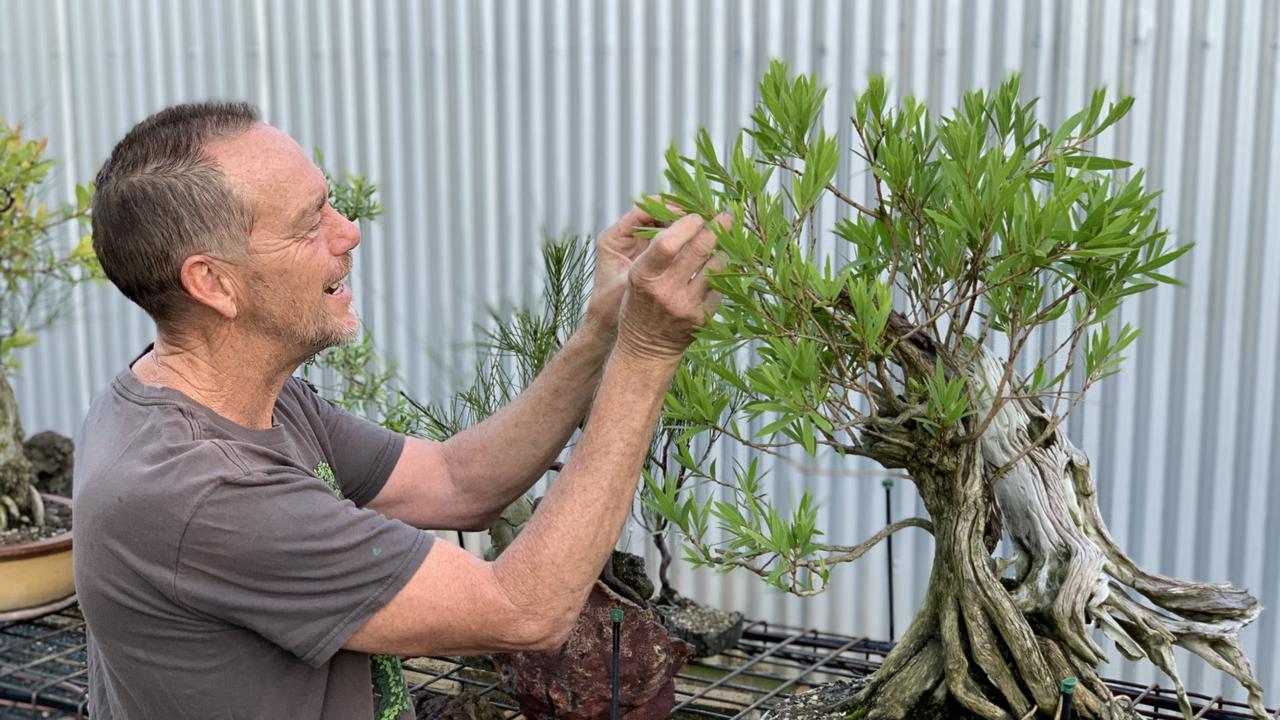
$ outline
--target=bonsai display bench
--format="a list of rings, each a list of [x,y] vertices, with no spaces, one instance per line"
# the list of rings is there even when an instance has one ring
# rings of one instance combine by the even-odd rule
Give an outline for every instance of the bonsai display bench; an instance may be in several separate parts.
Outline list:
[[[772,625],[748,621],[739,644],[721,654],[689,663],[678,673],[676,706],[671,717],[689,719],[757,719],[784,698],[823,684],[865,676],[876,669],[891,645],[869,639]],[[36,619],[0,625],[0,720],[87,718],[84,619],[75,605]],[[414,658],[404,664],[414,699],[456,694],[465,688],[486,699],[509,720],[522,718],[514,703],[503,693],[498,676],[484,658]],[[1108,681],[1113,692],[1129,696],[1145,718],[1181,720],[1172,690],[1122,681]],[[1222,720],[1250,717],[1247,706],[1218,697],[1191,693],[1197,719]]]

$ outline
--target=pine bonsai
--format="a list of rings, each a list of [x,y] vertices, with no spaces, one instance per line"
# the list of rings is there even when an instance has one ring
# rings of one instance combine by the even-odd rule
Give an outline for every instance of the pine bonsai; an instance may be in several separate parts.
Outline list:
[[[87,235],[67,252],[56,239],[56,231],[67,222],[86,220],[92,191],[87,187],[76,187],[76,205],[50,210],[41,199],[44,184],[54,162],[43,157],[47,142],[23,139],[20,127],[11,127],[0,121],[0,533],[20,526],[44,526],[44,503],[32,483],[32,468],[23,453],[24,437],[15,395],[7,376],[19,367],[14,352],[37,341],[34,333],[52,323],[65,306],[66,293],[76,283],[100,273]]]
[[[1266,717],[1261,690],[1238,643],[1238,630],[1258,616],[1258,602],[1241,588],[1171,579],[1139,568],[1112,539],[1101,516],[1088,458],[1069,438],[1061,424],[1093,384],[1116,372],[1139,330],[1114,320],[1121,300],[1176,280],[1163,273],[1190,245],[1174,246],[1158,223],[1155,195],[1129,163],[1092,154],[1093,141],[1127,114],[1131,98],[1108,105],[1104,91],[1055,129],[1040,122],[1014,76],[993,92],[968,92],[953,113],[937,119],[911,97],[891,105],[884,80],[874,77],[853,106],[851,149],[819,125],[825,91],[774,62],[760,86],[761,100],[747,128],[723,157],[704,130],[690,158],[667,152],[668,194],[639,204],[658,219],[671,219],[671,203],[710,218],[728,208],[738,219],[733,229],[717,234],[728,268],[712,282],[725,299],[694,347],[695,368],[676,380],[682,403],[667,403],[671,419],[737,439],[762,455],[785,454],[793,444],[811,455],[822,448],[908,474],[930,516],[896,522],[856,547],[823,544],[809,496],[786,514],[761,493],[755,461],[726,477],[692,458],[693,429],[676,457],[694,480],[732,489],[730,503],[664,476],[649,482],[649,507],[683,532],[692,562],[748,570],[799,596],[823,591],[833,566],[855,560],[877,541],[907,526],[931,531],[936,548],[928,592],[914,621],[861,692],[833,709],[861,718],[905,718],[920,712],[998,720],[1054,716],[1060,679],[1076,676],[1075,711],[1087,718],[1118,717],[1124,712],[1094,670],[1106,657],[1090,630],[1100,629],[1128,659],[1148,658],[1171,678],[1187,719],[1192,713],[1171,652],[1183,646],[1243,684],[1257,717]],[[819,253],[817,211],[824,202],[842,208],[834,225],[835,253]],[[865,176],[867,200],[846,195],[833,182],[844,158]],[[746,402],[727,403],[725,384]],[[1002,537],[1008,555],[993,556]]]

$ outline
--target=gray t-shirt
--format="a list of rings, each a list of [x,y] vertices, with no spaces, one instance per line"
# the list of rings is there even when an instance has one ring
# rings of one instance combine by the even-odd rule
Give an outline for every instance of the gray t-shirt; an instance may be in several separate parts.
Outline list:
[[[287,381],[274,407],[273,428],[257,430],[234,424],[175,390],[145,385],[127,368],[93,403],[77,439],[74,484],[74,561],[77,592],[88,626],[90,711],[95,720],[158,718],[315,718],[351,720],[373,717],[369,655],[340,649],[343,643],[406,584],[430,550],[432,535],[362,507],[379,493],[400,456],[405,438],[329,405],[298,379]],[[337,482],[345,499],[339,500],[327,482]]]

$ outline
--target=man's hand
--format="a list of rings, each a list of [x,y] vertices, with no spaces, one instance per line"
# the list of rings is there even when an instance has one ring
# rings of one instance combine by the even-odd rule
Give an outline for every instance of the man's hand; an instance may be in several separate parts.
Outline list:
[[[628,274],[628,285],[621,312],[616,350],[636,358],[677,359],[692,340],[694,333],[716,309],[720,300],[719,294],[709,290],[707,273],[721,268],[721,261],[714,256],[717,236],[701,217],[688,214],[660,233],[632,264]],[[727,228],[732,227],[732,217],[726,213],[712,220]]]
[[[636,235],[637,230],[647,227],[659,227],[663,224],[637,208],[633,208],[596,238],[596,262],[591,296],[586,311],[588,321],[609,333],[616,333],[621,302],[626,289],[628,273],[633,263],[650,244],[650,240]]]

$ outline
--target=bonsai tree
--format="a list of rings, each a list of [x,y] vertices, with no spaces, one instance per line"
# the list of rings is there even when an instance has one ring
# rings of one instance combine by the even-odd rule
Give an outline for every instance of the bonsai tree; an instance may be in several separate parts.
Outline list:
[[[87,235],[69,251],[64,251],[54,232],[66,222],[86,220],[92,191],[87,187],[76,187],[76,205],[51,210],[41,200],[45,182],[54,162],[43,157],[47,141],[24,140],[19,127],[11,127],[0,121],[0,532],[21,525],[44,525],[44,505],[32,482],[32,469],[23,453],[23,433],[15,396],[7,376],[19,367],[14,352],[37,341],[33,333],[51,324],[63,308],[70,286],[100,273]]]
[[[1091,152],[1093,141],[1127,114],[1131,98],[1108,105],[1104,91],[1056,128],[1036,120],[1034,100],[1023,101],[1016,75],[992,92],[969,92],[951,114],[936,118],[911,97],[891,105],[884,80],[873,77],[851,115],[853,147],[845,148],[819,122],[825,92],[810,77],[792,77],[775,61],[764,78],[750,126],[722,156],[703,130],[690,158],[667,152],[668,194],[638,203],[658,219],[672,219],[671,203],[710,218],[727,209],[737,218],[731,230],[717,232],[726,267],[712,282],[725,299],[695,345],[696,370],[679,375],[674,389],[685,401],[666,406],[673,419],[736,439],[764,455],[829,450],[908,474],[930,516],[893,523],[859,546],[825,545],[808,495],[785,513],[762,494],[755,460],[726,474],[697,461],[695,439],[674,455],[695,484],[655,476],[649,506],[686,535],[688,556],[695,563],[756,573],[773,585],[803,596],[823,591],[833,566],[855,560],[888,534],[912,526],[932,533],[936,547],[928,590],[914,621],[864,688],[832,709],[858,718],[977,717],[992,720],[1055,716],[1061,679],[1075,677],[1075,711],[1087,718],[1117,717],[1120,707],[1094,670],[1106,657],[1090,630],[1100,629],[1127,659],[1147,658],[1170,676],[1187,719],[1192,712],[1174,662],[1173,647],[1185,648],[1242,683],[1257,717],[1266,717],[1261,690],[1238,643],[1238,631],[1259,613],[1257,601],[1241,588],[1171,579],[1139,568],[1112,539],[1102,518],[1088,459],[1061,426],[1092,385],[1117,371],[1139,329],[1116,323],[1116,308],[1125,298],[1175,281],[1163,272],[1191,247],[1171,245],[1141,171]],[[835,253],[818,253],[818,207],[844,206],[834,226]],[[865,177],[868,200],[851,197],[833,183],[844,157]],[[689,490],[701,482],[730,489],[729,501]],[[1028,342],[1050,329],[1057,346]],[[725,402],[726,383],[746,402]],[[1007,556],[993,556],[1002,537]]]

